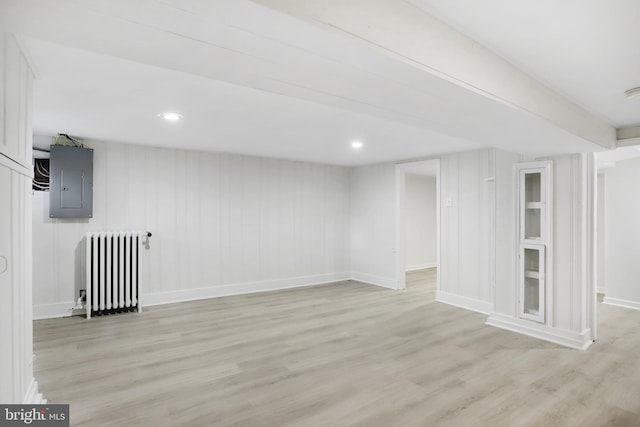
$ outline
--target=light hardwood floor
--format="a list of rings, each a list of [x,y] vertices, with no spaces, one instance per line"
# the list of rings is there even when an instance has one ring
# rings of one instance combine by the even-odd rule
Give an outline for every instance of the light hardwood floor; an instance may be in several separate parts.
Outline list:
[[[143,312],[87,320],[78,317],[34,322],[36,379],[51,403],[70,403],[72,425],[83,426],[367,426],[494,426],[640,426],[640,312],[600,305],[600,340],[584,353],[484,325],[486,316],[435,302],[435,269],[409,273],[407,289],[399,292],[353,282],[347,282],[288,291],[214,299],[147,308]]]

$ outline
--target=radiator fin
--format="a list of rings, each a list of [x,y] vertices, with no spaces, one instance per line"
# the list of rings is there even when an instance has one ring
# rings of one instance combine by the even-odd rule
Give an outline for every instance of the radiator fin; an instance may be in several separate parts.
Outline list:
[[[86,234],[85,238],[86,250],[86,285],[87,293],[86,300],[87,318],[97,315],[111,314],[128,311],[140,311],[139,296],[139,271],[138,262],[140,237],[147,234],[140,232],[96,232]]]

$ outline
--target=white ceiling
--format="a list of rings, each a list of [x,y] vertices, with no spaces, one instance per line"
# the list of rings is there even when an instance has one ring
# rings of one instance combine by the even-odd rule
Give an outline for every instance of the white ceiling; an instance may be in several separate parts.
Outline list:
[[[60,132],[102,140],[198,150],[213,150],[252,155],[277,157],[346,165],[378,162],[399,156],[410,158],[430,154],[444,147],[450,152],[477,147],[473,143],[413,126],[316,103],[202,77],[31,39],[24,42],[31,54],[39,60],[41,73],[52,78],[46,85],[43,80],[36,82],[36,129],[38,133],[53,134]],[[165,111],[177,111],[184,115],[184,120],[168,123],[156,115]],[[353,151],[349,143],[354,140],[367,142],[361,150]]]
[[[84,138],[190,149],[222,151],[344,165],[355,165],[423,157],[441,153],[494,146],[534,156],[593,150],[597,147],[536,117],[515,110],[443,80],[377,50],[359,40],[320,28],[245,0],[43,0],[0,0],[0,28],[20,34],[40,77],[35,86],[34,129],[41,134],[67,133]],[[596,102],[566,93],[589,109],[617,123],[632,123],[629,118]],[[519,64],[549,84],[564,89],[563,82],[531,65]],[[179,123],[165,123],[155,115],[168,110],[177,111],[186,117]],[[423,0],[424,7],[442,7],[437,13],[444,14],[447,2]],[[365,148],[356,152],[348,146],[354,138],[365,142]],[[522,46],[533,51],[532,58],[546,62],[525,41]],[[620,85],[617,71],[605,76]],[[512,21],[506,12],[493,21]],[[514,29],[506,25],[503,35],[506,39]],[[517,63],[499,46],[505,56]]]
[[[640,125],[640,102],[626,99],[624,92],[629,89],[640,86],[640,1],[636,0],[454,0],[408,0],[489,48],[556,91],[617,127]]]

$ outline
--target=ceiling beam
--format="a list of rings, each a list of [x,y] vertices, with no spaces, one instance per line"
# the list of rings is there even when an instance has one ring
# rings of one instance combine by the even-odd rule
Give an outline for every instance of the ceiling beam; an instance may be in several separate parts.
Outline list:
[[[633,127],[620,128],[616,130],[617,138],[617,147],[631,146],[636,145],[640,145],[640,126],[631,126]]]
[[[258,3],[290,15],[358,39],[372,47],[434,75],[517,110],[536,116],[576,136],[606,149],[613,149],[616,145],[616,131],[614,127],[578,105],[563,97],[488,49],[407,1],[387,0],[322,0],[251,0]]]

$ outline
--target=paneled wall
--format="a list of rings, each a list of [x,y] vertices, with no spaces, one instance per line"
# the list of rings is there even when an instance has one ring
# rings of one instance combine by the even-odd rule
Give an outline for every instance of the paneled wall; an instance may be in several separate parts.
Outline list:
[[[31,211],[30,187],[32,175],[30,165],[31,143],[31,114],[33,75],[30,65],[17,40],[13,35],[0,32],[0,344],[0,402],[7,404],[27,403],[31,404],[44,403],[33,376],[32,307],[32,256],[31,223],[28,219]]]
[[[510,316],[516,316],[516,298],[518,251],[517,238],[516,185],[514,169],[514,164],[520,161],[520,157],[516,154],[500,150],[495,150],[494,167],[494,175],[495,179],[492,197],[492,203],[495,207],[493,222],[495,226],[494,243],[495,256],[494,265],[494,312],[504,313]]]
[[[444,302],[487,313],[491,310],[491,246],[493,236],[491,218],[491,194],[493,182],[489,180],[492,176],[493,150],[487,149],[453,154],[442,156],[440,165],[441,193],[441,229],[440,288],[437,294],[437,299]]]
[[[516,230],[516,190],[513,164],[523,160],[518,155],[494,149],[489,149],[442,156],[441,161],[441,229],[440,287],[436,295],[439,301],[490,314],[489,324],[578,348],[589,346],[591,335],[590,324],[591,280],[589,270],[590,226],[591,219],[589,212],[592,199],[589,193],[595,183],[594,176],[589,171],[589,155],[569,155],[553,157],[553,241],[548,278],[551,305],[547,310],[546,324],[541,324],[519,319],[517,311],[517,292],[518,288]]]
[[[590,272],[591,259],[589,253],[591,234],[590,227],[595,228],[590,210],[596,206],[590,206],[593,200],[588,194],[595,184],[595,176],[589,168],[589,160],[593,156],[577,154],[553,157],[553,209],[552,213],[553,243],[550,248],[551,254],[548,260],[547,291],[551,305],[547,307],[545,325],[520,319],[517,312],[517,274],[510,273],[501,266],[501,260],[516,265],[515,258],[506,251],[503,257],[497,256],[497,274],[494,309],[487,323],[496,326],[577,348],[586,348],[591,342],[591,304],[594,300],[596,290],[590,288],[592,278]],[[515,222],[497,233],[496,248],[509,247],[507,238],[512,238],[515,227]],[[498,195],[497,224],[507,223],[506,215],[508,211],[501,208]],[[513,198],[515,207],[515,193]],[[515,249],[511,254],[516,254]]]
[[[394,289],[402,288],[404,269],[398,262],[399,229],[398,207],[403,200],[396,164],[347,168],[225,154],[216,154],[92,142],[95,153],[94,219],[88,220],[50,220],[45,192],[35,194],[34,225],[34,297],[36,317],[66,315],[82,284],[82,235],[87,231],[137,229],[154,232],[150,249],[142,252],[143,304],[153,304],[323,283],[350,278]],[[440,287],[437,292],[437,300],[491,315],[487,323],[582,349],[589,343],[588,234],[588,216],[584,207],[591,177],[586,171],[585,155],[560,156],[553,159],[554,240],[549,284],[552,300],[546,325],[520,320],[517,313],[516,191],[513,165],[524,158],[495,148],[442,156],[440,160]]]
[[[49,219],[48,214],[48,193],[36,192],[34,200],[34,301],[36,318],[68,314],[82,284],[82,238],[86,231],[132,230],[152,231],[150,250],[142,250],[142,291],[143,305],[330,282],[349,278],[349,177],[347,168],[227,154],[194,152],[110,143],[88,142],[94,150],[94,217],[90,220]]]
[[[387,163],[378,165],[359,167],[351,169],[351,228],[350,232],[351,248],[350,255],[352,278],[369,283],[394,289],[398,288],[396,257],[397,233],[398,227],[396,213],[397,194],[396,171],[396,165]]]
[[[580,212],[582,180],[580,155],[553,157],[554,189],[554,234],[553,257],[554,269],[552,277],[553,299],[553,305],[549,311],[552,327],[561,329],[581,332],[582,315],[579,309],[586,290],[582,288],[582,272],[580,247],[582,243],[582,225]]]
[[[404,220],[405,270],[412,270],[435,267],[437,263],[437,202],[436,177],[422,175],[406,174],[405,179]]]

